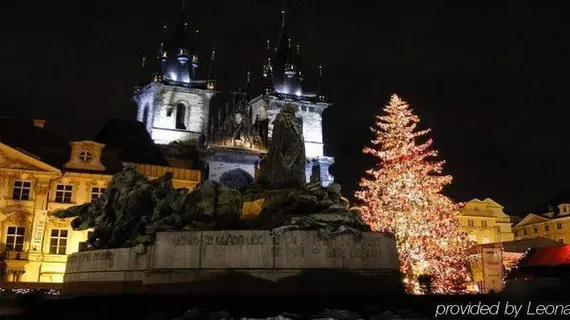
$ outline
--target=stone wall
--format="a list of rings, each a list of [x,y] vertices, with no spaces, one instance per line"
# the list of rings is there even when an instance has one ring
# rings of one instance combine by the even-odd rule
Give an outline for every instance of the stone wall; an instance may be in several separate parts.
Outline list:
[[[139,92],[134,98],[138,105],[137,120],[142,122],[146,118],[146,122],[147,129],[155,143],[162,144],[166,144],[178,140],[197,140],[200,134],[206,134],[209,116],[210,100],[215,92],[206,90],[186,88],[153,83]],[[184,121],[185,129],[176,129],[177,110],[176,105],[184,105]]]
[[[93,292],[101,291],[106,293],[125,292],[127,287],[137,292],[156,292],[173,290],[224,293],[234,290],[246,293],[264,288],[282,292],[284,287],[290,292],[320,290],[323,285],[350,291],[350,286],[359,288],[369,287],[382,291],[397,288],[399,283],[397,254],[395,240],[378,233],[365,233],[360,241],[356,241],[352,235],[345,235],[329,240],[321,240],[314,231],[293,231],[273,237],[269,231],[243,231],[166,232],[157,234],[156,243],[143,254],[136,254],[133,248],[78,252],[68,258],[64,289],[69,293]],[[323,280],[313,286],[302,280],[305,274],[311,274],[310,279],[314,282],[322,276]],[[236,287],[236,283],[250,283],[246,285]]]

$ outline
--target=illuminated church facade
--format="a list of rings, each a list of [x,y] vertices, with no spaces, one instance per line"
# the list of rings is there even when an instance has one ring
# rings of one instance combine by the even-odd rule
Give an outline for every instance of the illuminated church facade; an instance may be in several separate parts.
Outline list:
[[[335,162],[332,157],[325,156],[322,123],[322,112],[330,105],[320,88],[322,67],[315,68],[318,78],[315,88],[309,91],[305,83],[299,46],[293,46],[285,21],[285,13],[283,11],[279,37],[275,47],[267,40],[267,48],[259,75],[263,81],[263,91],[256,95],[252,94],[249,84],[252,74],[248,72],[245,92],[225,92],[217,91],[214,72],[215,50],[212,50],[208,65],[209,71],[205,79],[198,79],[195,72],[203,64],[198,53],[194,33],[190,28],[187,15],[183,12],[171,31],[165,26],[165,35],[154,60],[143,59],[143,66],[149,76],[137,87],[133,98],[137,105],[137,120],[143,123],[155,143],[160,146],[172,166],[188,166],[189,162],[176,146],[183,145],[192,149],[192,168],[202,170],[204,179],[219,181],[225,175],[237,171],[244,171],[254,179],[260,161],[266,152],[272,133],[272,122],[282,106],[289,103],[297,107],[297,117],[301,120],[307,160],[306,172],[307,180],[318,179],[324,187],[335,181],[328,168]]]

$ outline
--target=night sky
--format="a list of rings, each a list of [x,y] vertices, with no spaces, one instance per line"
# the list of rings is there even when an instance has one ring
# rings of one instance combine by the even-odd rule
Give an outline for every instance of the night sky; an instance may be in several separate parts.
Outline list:
[[[566,96],[570,85],[570,8],[561,1],[489,1],[493,6],[484,6],[485,1],[340,1],[307,0],[288,3],[293,42],[301,45],[305,74],[314,75],[318,64],[322,64],[326,78],[323,86],[334,105],[325,112],[324,130],[327,153],[337,158],[333,173],[349,194],[371,160],[360,152],[371,137],[368,128],[394,91],[410,103],[420,117],[424,128],[432,128],[436,147],[447,162],[446,170],[456,178],[446,194],[459,201],[489,197],[504,205],[508,213],[522,214],[570,187],[570,105]],[[47,127],[71,139],[91,139],[108,118],[135,118],[136,105],[130,99],[132,88],[140,79],[140,56],[154,57],[161,38],[163,23],[178,17],[182,1],[86,1],[66,1],[54,0],[41,4],[19,1],[0,4],[1,50],[0,116],[42,117],[48,120]],[[216,72],[219,90],[234,90],[243,86],[247,67],[252,70],[254,87],[259,87],[265,40],[276,40],[282,1],[205,0],[186,0],[191,27],[200,29],[199,49],[202,59],[201,73],[207,72],[209,51],[214,44],[217,52]]]

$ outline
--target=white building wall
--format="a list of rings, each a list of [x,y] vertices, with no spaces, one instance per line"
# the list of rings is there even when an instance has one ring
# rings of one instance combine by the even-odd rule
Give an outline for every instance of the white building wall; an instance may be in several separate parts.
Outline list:
[[[215,92],[205,90],[184,88],[153,83],[142,90],[135,98],[138,104],[137,120],[142,122],[144,118],[144,114],[145,106],[149,106],[150,113],[148,117],[149,124],[147,129],[155,143],[162,144],[167,144],[176,140],[194,138],[207,133],[209,115],[210,101]],[[185,106],[185,117],[184,121],[185,129],[176,129],[177,107],[180,104]]]

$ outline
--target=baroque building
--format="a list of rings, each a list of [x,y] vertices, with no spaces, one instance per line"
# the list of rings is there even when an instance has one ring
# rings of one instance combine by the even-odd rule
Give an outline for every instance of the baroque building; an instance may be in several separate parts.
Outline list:
[[[67,256],[78,251],[80,243],[87,239],[89,231],[74,231],[70,226],[70,219],[57,219],[52,214],[58,210],[92,201],[105,193],[106,187],[114,174],[121,170],[123,162],[135,163],[139,171],[150,179],[157,178],[167,172],[173,172],[175,186],[192,189],[200,180],[200,171],[168,167],[141,124],[137,122],[116,120],[109,121],[93,141],[68,141],[44,128],[45,121],[24,121],[0,118],[0,247],[7,266],[7,281],[18,282],[62,282]],[[114,140],[107,146],[105,140]],[[128,132],[128,136],[121,135],[122,131]]]
[[[523,219],[513,226],[515,239],[526,239],[547,238],[561,243],[570,244],[570,203],[560,203],[556,209],[546,213],[540,214],[528,213]]]
[[[225,174],[230,175],[235,172],[246,173],[254,178],[258,164],[266,152],[268,143],[272,135],[272,122],[284,104],[293,104],[297,109],[297,116],[301,120],[307,160],[306,173],[307,181],[318,178],[325,187],[334,181],[328,167],[334,163],[334,159],[325,155],[322,122],[323,111],[330,105],[321,89],[322,67],[314,68],[319,80],[311,91],[305,83],[300,49],[299,45],[294,46],[286,22],[284,10],[282,14],[278,40],[273,48],[269,40],[259,75],[263,81],[263,92],[253,95],[249,87],[251,75],[248,71],[245,92],[217,92],[214,72],[215,50],[210,53],[208,75],[200,80],[196,71],[202,63],[198,53],[195,34],[189,26],[188,18],[183,10],[171,33],[166,25],[164,38],[159,47],[156,58],[142,63],[143,69],[151,74],[136,87],[133,99],[137,104],[137,120],[142,122],[154,141],[173,165],[184,166],[183,155],[172,146],[183,144],[193,150],[193,167],[203,170],[205,179],[219,181]]]
[[[488,198],[481,200],[475,198],[465,203],[460,211],[459,218],[462,228],[468,235],[470,239],[478,244],[497,243],[512,241],[514,237],[511,228],[511,222],[510,217],[503,212],[503,207],[492,199]]]

